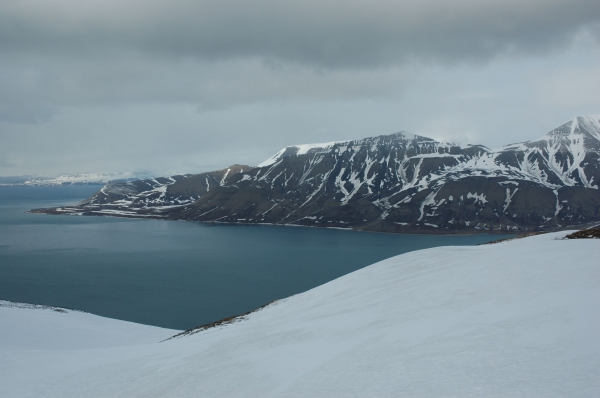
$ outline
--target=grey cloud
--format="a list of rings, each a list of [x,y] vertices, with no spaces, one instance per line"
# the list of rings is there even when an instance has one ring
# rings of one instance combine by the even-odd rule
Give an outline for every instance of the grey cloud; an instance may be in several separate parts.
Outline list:
[[[597,85],[585,81],[597,79],[600,8],[595,0],[468,0],[394,1],[288,0],[156,1],[128,0],[4,0],[0,2],[0,141],[0,174],[54,172],[148,170],[163,173],[203,171],[223,167],[233,162],[260,162],[285,145],[356,138],[405,130],[441,139],[464,140],[492,145],[530,138],[580,113],[598,113]]]
[[[47,104],[41,103],[29,103],[31,102],[22,103],[16,102],[13,98],[9,101],[5,100],[0,101],[0,122],[16,123],[37,124],[51,120],[57,114],[58,109]]]
[[[0,169],[5,168],[11,168],[16,166],[16,163],[12,162],[13,161],[8,160],[8,158],[0,156]]]
[[[314,69],[285,64],[269,65],[259,59],[233,60],[207,63],[194,60],[180,62],[168,60],[150,61],[133,53],[116,58],[101,60],[94,58],[65,62],[59,58],[32,57],[24,62],[0,63],[0,120],[29,123],[49,119],[60,106],[89,106],[155,102],[160,103],[193,103],[201,110],[224,109],[235,105],[278,100],[328,100],[389,97],[398,93],[415,72],[398,69],[352,71],[334,70],[322,73]]]
[[[600,10],[596,0],[532,0],[394,1],[288,0],[170,1],[114,0],[82,2],[77,0],[51,1],[4,0],[0,5],[0,122],[37,123],[49,120],[63,107],[157,102],[166,103],[193,103],[201,110],[225,108],[241,104],[281,100],[345,100],[401,96],[405,86],[424,64],[428,66],[486,62],[501,54],[538,54],[567,44],[584,29],[594,41],[598,36]]]
[[[597,33],[600,9],[596,0],[520,0],[406,1],[374,0],[370,1],[262,0],[199,1],[177,0],[168,2],[126,1],[82,2],[73,0],[41,2],[13,0],[0,4],[0,47],[4,53],[29,51],[83,57],[96,52],[111,54],[109,50],[136,52],[156,57],[188,57],[209,60],[245,57],[272,58],[283,61],[328,68],[350,68],[375,67],[411,61],[451,63],[469,61],[485,61],[501,53],[539,53],[567,43],[582,27],[588,27]]]

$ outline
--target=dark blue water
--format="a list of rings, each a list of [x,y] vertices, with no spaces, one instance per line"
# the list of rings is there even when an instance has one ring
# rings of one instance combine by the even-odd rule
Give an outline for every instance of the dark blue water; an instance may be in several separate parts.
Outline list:
[[[446,236],[394,235],[294,227],[216,225],[187,222],[25,214],[28,209],[78,202],[97,191],[97,186],[72,187],[0,187],[0,299],[73,308],[113,318],[177,329],[185,329],[251,310],[271,301],[307,290],[375,262],[408,251],[443,245],[472,245],[506,237],[502,235]]]

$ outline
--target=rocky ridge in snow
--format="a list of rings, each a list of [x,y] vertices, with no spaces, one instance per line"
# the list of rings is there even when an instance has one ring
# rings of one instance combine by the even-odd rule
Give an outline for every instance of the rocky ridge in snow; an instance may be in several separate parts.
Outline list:
[[[536,140],[505,146],[494,150],[478,145],[461,146],[403,133],[342,142],[289,146],[254,168],[231,169],[223,178],[224,171],[194,175],[196,190],[184,189],[186,175],[110,186],[79,206],[63,208],[56,213],[101,214],[224,222],[280,224],[344,228],[384,232],[410,232],[445,233],[449,232],[546,230],[600,220],[600,116],[581,116],[573,119]]]

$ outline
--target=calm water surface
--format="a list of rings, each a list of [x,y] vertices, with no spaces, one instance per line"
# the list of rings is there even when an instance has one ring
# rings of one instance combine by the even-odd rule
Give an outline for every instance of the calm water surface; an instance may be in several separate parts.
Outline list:
[[[113,318],[177,329],[185,329],[251,310],[271,301],[304,291],[383,259],[409,251],[444,245],[473,245],[506,237],[502,235],[446,236],[394,235],[296,227],[215,225],[187,222],[25,214],[28,209],[73,203],[86,198],[98,190],[98,186],[73,187],[0,187],[0,299],[73,308]]]

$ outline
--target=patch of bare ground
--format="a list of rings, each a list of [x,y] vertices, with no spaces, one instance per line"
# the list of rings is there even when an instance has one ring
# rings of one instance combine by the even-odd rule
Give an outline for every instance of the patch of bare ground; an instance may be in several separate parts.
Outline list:
[[[499,240],[489,242],[478,244],[481,245],[488,245],[493,244],[510,241],[523,238],[548,233],[547,231],[539,231],[537,232],[531,232],[519,235],[515,237],[501,239]]]
[[[600,239],[600,226],[596,226],[591,228],[581,230],[565,236],[565,239]]]
[[[551,230],[545,231],[538,231],[526,233],[515,237],[502,239],[485,243],[484,243],[478,245],[486,245],[499,243],[527,237],[537,235],[556,232],[568,230],[579,229],[580,230],[565,237],[565,239],[588,238],[600,238],[599,234],[600,226],[596,223],[587,223],[587,224],[576,226],[566,226],[559,228]],[[592,232],[585,232],[590,231]]]
[[[257,312],[275,303],[280,300],[275,300],[268,303],[251,311],[238,315],[224,318],[220,320],[207,324],[195,327],[177,334],[162,341],[167,341],[173,339],[193,335],[200,332],[220,326],[224,326],[235,323],[240,322],[247,319],[250,314]]]

